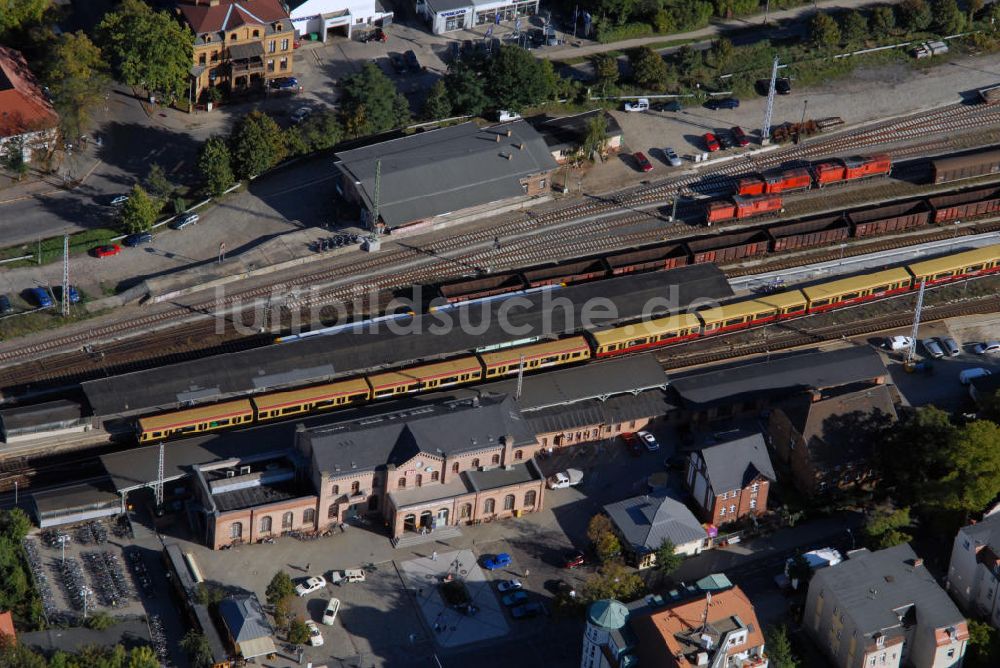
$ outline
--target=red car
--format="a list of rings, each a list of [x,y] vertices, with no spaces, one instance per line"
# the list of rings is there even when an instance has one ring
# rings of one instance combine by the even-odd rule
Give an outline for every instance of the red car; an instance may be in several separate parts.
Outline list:
[[[642,454],[642,447],[638,436],[634,433],[624,433],[622,436],[626,446],[629,450],[630,454],[637,457]]]
[[[120,246],[116,244],[109,244],[96,247],[93,250],[95,257],[100,258],[111,257],[119,254],[122,250]]]
[[[721,147],[717,138],[713,133],[706,133],[703,137],[706,147],[709,152],[715,152],[719,151]]]
[[[639,168],[643,172],[648,172],[653,170],[653,166],[646,156],[641,152],[636,152],[634,155],[634,159],[635,159]]]
[[[585,556],[580,552],[573,552],[565,555],[565,559],[563,567],[569,569],[573,569],[585,565]]]
[[[749,145],[750,141],[746,134],[741,127],[737,126],[731,127],[731,133],[734,141],[737,146],[742,147]]]

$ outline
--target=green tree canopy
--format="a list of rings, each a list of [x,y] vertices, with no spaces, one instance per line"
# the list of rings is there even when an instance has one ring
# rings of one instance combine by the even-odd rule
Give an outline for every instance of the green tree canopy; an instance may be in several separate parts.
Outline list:
[[[628,54],[629,62],[631,66],[634,80],[636,84],[645,89],[657,91],[661,91],[667,88],[670,73],[667,65],[663,58],[656,52],[646,45],[632,50]]]
[[[87,628],[99,631],[107,630],[117,623],[116,619],[106,612],[99,610],[90,615],[86,621]]]
[[[904,507],[897,509],[880,508],[872,512],[866,520],[863,530],[866,544],[873,550],[880,550],[911,541],[913,536],[906,531],[912,524],[909,507]]]
[[[608,88],[616,85],[620,76],[619,65],[617,57],[607,53],[598,53],[591,58],[591,62],[593,67],[595,82],[602,92],[606,92]]]
[[[729,66],[735,54],[735,47],[730,39],[722,37],[713,42],[711,53],[716,68],[723,70]]]
[[[588,578],[581,589],[582,602],[587,603],[597,600],[611,598],[626,602],[635,599],[643,593],[645,585],[642,579],[633,571],[617,561],[611,561],[602,565],[597,573]]]
[[[197,166],[205,184],[206,191],[213,196],[219,196],[236,182],[232,168],[232,159],[228,144],[224,138],[216,136],[208,139],[203,145],[200,151]]]
[[[193,630],[189,630],[183,638],[180,644],[189,659],[192,668],[212,668],[214,661],[209,643],[207,639],[204,635]]]
[[[862,12],[855,10],[846,13],[842,18],[841,26],[841,30],[844,41],[850,45],[861,45],[867,36],[869,29],[868,20]]]
[[[941,479],[951,468],[949,453],[957,436],[957,428],[951,422],[947,413],[932,407],[903,411],[899,421],[882,440],[877,452],[883,479],[892,489],[894,498],[900,506],[913,506],[927,501],[927,495],[931,493],[932,482]]]
[[[926,30],[931,25],[932,19],[930,8],[924,0],[902,0],[897,6],[897,22],[906,32],[918,32]]]
[[[408,103],[405,97],[397,91],[395,84],[373,63],[367,62],[362,67],[361,71],[342,79],[340,104],[344,118],[344,124],[351,136],[360,136],[377,133],[404,126],[410,121],[410,112]]]
[[[132,189],[128,201],[123,204],[119,212],[119,220],[122,231],[128,234],[147,232],[151,230],[162,207],[162,203],[148,195],[144,188],[137,184]]]
[[[176,186],[170,181],[162,167],[157,163],[153,163],[148,170],[145,182],[145,186],[150,194],[160,199],[165,200],[169,198],[176,190]]]
[[[956,0],[932,0],[931,8],[932,22],[932,27],[935,32],[944,35],[953,35],[961,32],[965,24],[965,16],[959,8]]]
[[[459,114],[480,115],[489,103],[479,74],[469,65],[459,62],[450,66],[444,80],[451,101],[452,113]]]
[[[24,152],[25,144],[22,136],[16,136],[9,139],[4,143],[2,160],[4,167],[16,175],[18,182],[29,172],[29,166],[24,157]]]
[[[296,618],[290,623],[288,631],[287,638],[290,643],[297,644],[306,644],[309,640],[310,634],[309,629],[301,618]]]
[[[231,152],[233,169],[236,176],[241,179],[259,175],[278,164],[287,155],[282,130],[271,117],[260,111],[252,111],[241,119],[233,128],[230,138]]]
[[[448,92],[447,88],[443,80],[438,80],[432,86],[424,103],[423,112],[423,117],[427,120],[435,120],[444,119],[450,117],[452,104]]]
[[[585,138],[581,148],[581,152],[584,159],[592,159],[596,155],[603,155],[608,142],[608,130],[607,119],[603,111],[588,120]]]
[[[965,425],[960,429],[950,452],[951,468],[938,482],[939,493],[934,496],[943,509],[959,511],[969,514],[981,511],[1000,494],[1000,426],[993,422],[985,420],[978,420]]]
[[[519,46],[503,45],[500,50],[488,63],[485,74],[486,78],[486,89],[496,108],[518,112],[527,107],[537,105],[551,98],[555,89],[555,76],[551,61],[538,59],[529,52]]]
[[[189,70],[193,64],[194,34],[167,12],[153,10],[141,0],[123,0],[117,11],[108,13],[97,27],[98,42],[110,61],[116,76],[123,82],[163,96],[170,102],[188,96]]]
[[[813,570],[809,562],[801,553],[798,553],[792,557],[792,561],[788,567],[788,576],[790,581],[792,581],[793,588],[797,590],[805,590],[807,587],[813,575]]]
[[[23,30],[40,22],[45,12],[52,5],[52,0],[0,0],[0,37],[4,37],[9,33],[19,30]]]
[[[769,668],[799,668],[799,662],[793,653],[786,626],[781,625],[768,628],[765,634],[765,644]]]
[[[819,12],[815,14],[810,22],[809,29],[810,40],[816,47],[824,49],[832,48],[838,46],[841,40],[841,34],[839,26],[835,20],[828,14],[824,12]]]
[[[107,67],[100,50],[84,32],[62,34],[50,48],[44,66],[42,78],[49,87],[54,107],[60,116],[60,125],[65,137],[77,137],[85,133],[85,129],[90,123],[93,114],[103,103],[110,84]]]
[[[587,535],[599,559],[603,562],[607,562],[620,554],[621,550],[621,545],[613,530],[612,522],[605,514],[599,514],[592,517],[588,525]]]
[[[963,664],[964,668],[996,668],[1000,663],[1000,633],[987,623],[970,618],[967,623],[969,632],[968,649]]]
[[[966,4],[967,14],[967,19],[970,24],[976,19],[977,15],[981,12],[985,5],[985,0],[967,0]]]
[[[265,595],[268,602],[273,605],[283,599],[288,598],[294,595],[295,589],[291,579],[287,572],[283,570],[279,570],[273,577],[266,589]]]
[[[665,538],[655,552],[655,556],[656,560],[655,565],[656,569],[663,574],[668,575],[676,571],[684,560],[684,555],[677,553],[675,544],[670,540]]]
[[[128,668],[160,668],[160,663],[152,647],[145,645],[141,645],[130,650],[128,660]]]
[[[896,25],[896,17],[894,9],[890,6],[880,5],[873,10],[870,23],[873,34],[881,38],[885,38],[889,36],[894,32]]]

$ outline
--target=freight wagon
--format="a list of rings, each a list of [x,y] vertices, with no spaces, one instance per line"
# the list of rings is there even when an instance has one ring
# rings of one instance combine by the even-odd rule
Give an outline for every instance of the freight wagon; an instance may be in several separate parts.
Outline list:
[[[767,254],[770,243],[770,238],[765,230],[752,230],[696,239],[688,242],[692,263],[712,263],[721,264],[748,257]]]
[[[608,255],[605,259],[613,275],[621,275],[636,272],[665,270],[687,265],[689,260],[686,247],[682,244],[670,244],[662,246],[641,249]]]
[[[937,184],[1000,173],[1000,149],[994,148],[986,150],[958,156],[936,159],[932,161],[933,183]]]
[[[928,202],[933,210],[933,222],[938,224],[964,220],[995,213],[1000,211],[1000,190],[994,186],[960,193],[929,198]]]
[[[836,243],[844,240],[850,237],[850,227],[843,214],[834,216],[827,216],[804,221],[779,224],[767,228],[774,241],[772,248],[773,252],[789,251]]]
[[[877,235],[920,227],[926,225],[930,218],[930,207],[923,199],[908,202],[869,208],[848,212],[847,217],[854,229],[853,236],[857,238]]]

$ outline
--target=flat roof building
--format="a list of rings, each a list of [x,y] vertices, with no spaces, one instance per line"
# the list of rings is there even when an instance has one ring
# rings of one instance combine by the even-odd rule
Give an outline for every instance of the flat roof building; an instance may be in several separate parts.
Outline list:
[[[516,22],[520,18],[524,30],[528,28],[528,17],[536,15],[539,9],[539,0],[418,0],[416,4],[416,12],[427,21],[433,34],[437,34],[473,28],[477,26]]]

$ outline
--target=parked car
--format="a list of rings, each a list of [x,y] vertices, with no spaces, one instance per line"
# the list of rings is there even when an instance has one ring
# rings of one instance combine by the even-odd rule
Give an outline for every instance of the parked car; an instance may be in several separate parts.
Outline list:
[[[791,90],[791,86],[790,79],[786,78],[778,78],[775,83],[775,92],[781,95],[786,95],[790,94]]]
[[[586,561],[585,556],[582,552],[574,551],[576,552],[570,552],[564,555],[563,568],[570,569],[577,568],[584,565]]]
[[[507,580],[502,580],[497,582],[497,587],[500,592],[506,592],[511,591],[518,590],[522,588],[522,584],[519,580],[515,579],[511,579]]]
[[[199,220],[198,214],[191,213],[170,223],[170,227],[175,230],[182,230],[189,226],[197,224]]]
[[[5,294],[0,294],[0,315],[7,315],[13,311],[13,307],[9,297]]]
[[[648,110],[650,106],[648,98],[641,98],[634,102],[624,102],[624,111],[629,112],[643,112]]]
[[[653,435],[647,431],[638,431],[638,436],[643,442],[648,452],[653,452],[658,451],[660,447],[659,443]]]
[[[642,452],[639,440],[636,434],[631,432],[622,434],[623,441],[631,454],[636,457],[640,456]]]
[[[724,98],[715,98],[708,100],[705,104],[706,108],[712,110],[727,109],[731,110],[739,107],[740,103],[737,98],[729,97]]]
[[[297,596],[302,597],[325,588],[327,583],[325,579],[321,576],[311,576],[303,582],[296,586],[295,591]]]
[[[121,253],[122,249],[118,244],[108,244],[95,247],[93,251],[94,256],[98,258],[112,257]]]
[[[663,152],[666,160],[672,167],[678,167],[682,166],[682,161],[672,147],[664,147]]]
[[[390,61],[392,67],[396,73],[401,74],[405,72],[407,68],[405,59],[404,59],[403,55],[397,52],[393,52],[388,54]]]
[[[633,156],[636,162],[639,169],[643,172],[647,172],[652,171],[653,167],[652,163],[648,159],[643,152],[636,152]]]
[[[377,28],[377,29],[371,32],[361,40],[366,43],[371,42],[387,42],[387,35],[381,28]]]
[[[323,613],[322,622],[325,625],[333,625],[341,605],[341,601],[337,598],[331,598]]]
[[[975,345],[973,349],[974,353],[982,355],[1000,352],[1000,342],[993,340],[980,343]]]
[[[721,131],[716,135],[722,150],[727,150],[733,148],[735,145],[733,138],[726,131]]]
[[[935,359],[939,359],[945,356],[945,354],[941,347],[935,339],[930,338],[920,341],[925,352],[931,357]]]
[[[279,77],[271,80],[271,87],[278,90],[293,90],[299,88],[299,83],[296,77]]]
[[[960,355],[961,349],[959,345],[954,338],[948,336],[940,338],[940,341],[948,356],[952,357]]]
[[[510,607],[524,603],[529,599],[529,595],[526,591],[518,590],[505,595],[500,599],[504,606]]]
[[[81,298],[79,293],[76,287],[72,285],[68,285],[68,300],[70,304],[75,304],[80,302]],[[59,296],[62,297],[62,295]]]
[[[985,376],[992,375],[989,370],[982,368],[972,368],[961,371],[959,375],[959,379],[962,385],[969,385],[973,379]]]
[[[44,308],[52,307],[54,303],[48,289],[41,287],[34,287],[29,290],[33,300],[41,307]]]
[[[321,646],[325,643],[323,637],[316,623],[312,620],[308,620],[305,622],[309,632],[309,645],[316,647]]]
[[[312,113],[312,109],[304,106],[296,109],[290,114],[291,121],[295,124],[299,124],[308,118]]]
[[[112,206],[121,206],[129,200],[129,195],[125,194],[119,194],[119,195],[112,197],[108,203]]]
[[[682,111],[683,107],[679,101],[674,100],[666,103],[655,104],[652,108],[657,111],[668,112],[677,112]]]
[[[511,556],[507,553],[498,553],[498,554],[486,557],[483,562],[483,567],[488,570],[497,570],[511,565],[512,561]]]
[[[730,131],[734,141],[737,146],[742,147],[748,146],[750,142],[749,138],[740,126],[733,126]]]
[[[522,119],[522,117],[519,113],[511,111],[505,110],[497,110],[497,118],[499,122],[510,122]]]
[[[147,231],[142,233],[137,233],[129,235],[123,240],[123,244],[128,247],[136,247],[142,244],[153,242],[153,235]]]
[[[339,586],[346,582],[347,583],[366,582],[366,574],[364,569],[346,569],[341,571],[331,571],[331,584],[336,584]]]
[[[913,339],[906,336],[892,336],[894,337],[889,337],[885,340],[885,344],[888,349],[892,351],[898,351],[905,350],[911,347],[913,343]]]
[[[411,72],[420,72],[421,68],[417,56],[413,50],[407,50],[404,55],[405,61],[407,66]]]
[[[521,619],[532,618],[542,614],[548,614],[547,610],[541,602],[537,601],[533,601],[517,606],[511,609],[511,616],[515,619]]]
[[[583,472],[577,469],[568,469],[561,472],[557,472],[548,478],[547,485],[550,489],[562,489],[578,485],[582,480],[584,475]]]
[[[716,152],[720,150],[720,145],[718,140],[716,136],[712,133],[707,133],[702,137],[708,152]]]

